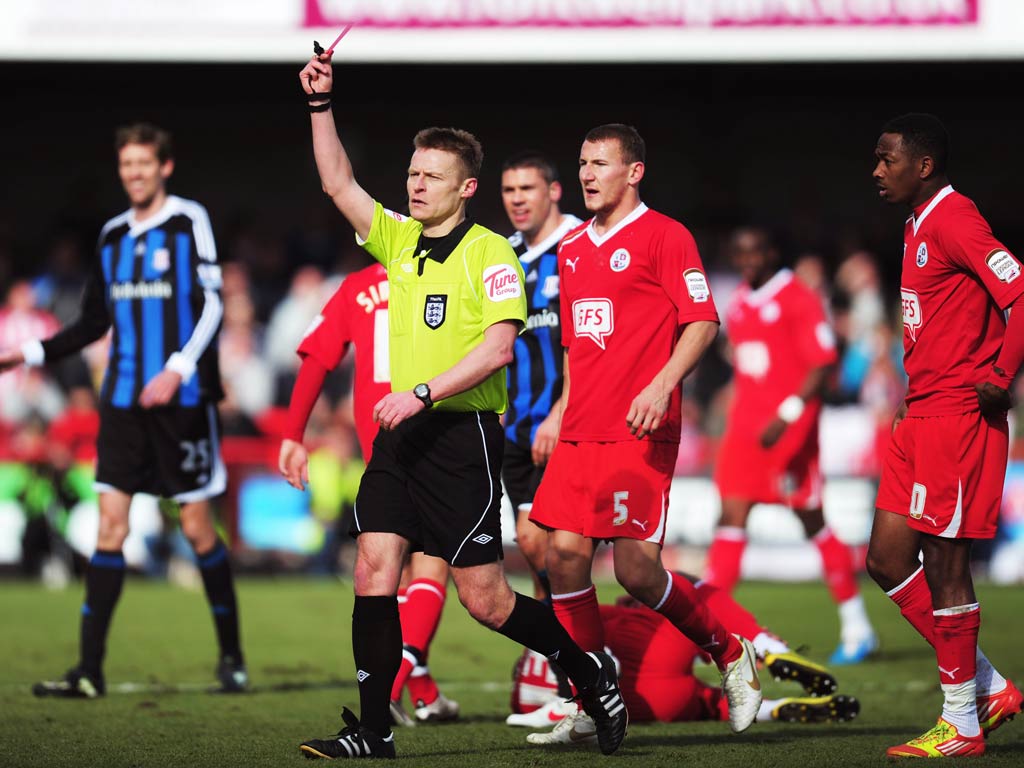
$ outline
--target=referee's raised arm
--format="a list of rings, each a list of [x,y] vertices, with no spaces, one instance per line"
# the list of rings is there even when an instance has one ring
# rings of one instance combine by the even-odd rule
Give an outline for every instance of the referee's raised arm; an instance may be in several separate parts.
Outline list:
[[[374,201],[356,182],[349,158],[339,138],[331,107],[333,80],[333,69],[330,52],[313,57],[300,72],[300,82],[309,102],[314,152],[315,158],[323,189],[354,228],[358,236],[365,240],[369,234],[374,215]]]

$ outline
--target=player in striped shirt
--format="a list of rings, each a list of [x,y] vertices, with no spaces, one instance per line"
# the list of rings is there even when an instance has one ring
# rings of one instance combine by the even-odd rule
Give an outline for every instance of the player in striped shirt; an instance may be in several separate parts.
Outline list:
[[[129,527],[129,507],[134,493],[148,493],[180,502],[182,529],[195,550],[221,649],[216,674],[222,690],[234,693],[249,685],[240,645],[236,597],[227,549],[216,532],[208,501],[226,489],[226,471],[220,455],[220,425],[215,403],[222,397],[215,340],[221,323],[220,274],[209,217],[201,204],[168,194],[165,186],[174,169],[170,134],[150,124],[135,124],[116,131],[119,174],[131,208],[107,222],[100,233],[96,262],[84,292],[80,318],[49,339],[24,342],[19,350],[0,353],[0,370],[22,363],[38,366],[76,352],[113,329],[110,357],[101,392],[96,488],[99,493],[100,520],[96,549],[86,573],[86,597],[82,607],[79,663],[60,680],[38,683],[33,690],[39,696],[94,698],[106,692],[102,667],[110,621],[124,584],[125,564],[122,549]]]

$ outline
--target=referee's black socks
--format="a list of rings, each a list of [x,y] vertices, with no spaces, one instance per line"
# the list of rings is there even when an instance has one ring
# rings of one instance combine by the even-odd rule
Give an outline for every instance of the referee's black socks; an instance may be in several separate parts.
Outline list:
[[[578,689],[591,687],[596,681],[600,670],[593,659],[576,644],[556,617],[552,609],[533,599],[514,592],[516,601],[513,610],[505,622],[497,631],[515,642],[542,654],[562,668]]]
[[[81,611],[80,636],[80,668],[96,680],[102,678],[102,666],[106,648],[106,640],[112,615],[122,590],[125,576],[125,561],[121,551],[96,550],[89,562],[85,577],[86,589],[85,599]]]
[[[205,591],[212,613],[219,645],[221,658],[230,656],[238,665],[244,662],[240,644],[237,603],[228,551],[222,540],[218,539],[212,549],[204,554],[197,553],[197,560]]]
[[[352,628],[353,657],[356,667],[360,698],[360,723],[382,738],[390,732],[390,713],[389,704],[391,689],[402,660],[402,636],[397,597],[393,595],[385,596],[363,596],[355,595]]]

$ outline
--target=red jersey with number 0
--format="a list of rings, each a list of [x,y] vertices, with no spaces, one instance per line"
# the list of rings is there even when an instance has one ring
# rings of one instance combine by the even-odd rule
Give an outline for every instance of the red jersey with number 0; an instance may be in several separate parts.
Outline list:
[[[372,410],[376,403],[390,392],[388,329],[388,304],[389,288],[385,267],[375,264],[347,277],[311,325],[297,350],[300,357],[311,356],[328,370],[335,369],[345,354],[350,343],[355,345],[355,375],[353,391],[353,407],[356,429],[364,459],[368,462],[378,427],[372,418]]]
[[[682,224],[641,204],[603,236],[596,233],[592,220],[567,234],[558,251],[561,297],[562,343],[569,351],[569,396],[561,426],[560,439],[568,441],[614,441],[635,440],[625,422],[631,403],[669,360],[684,325],[697,320],[719,321],[715,306],[694,238]],[[680,388],[673,392],[665,422],[648,438],[655,441],[678,442],[680,431]]]
[[[1006,329],[1004,310],[1024,292],[1021,264],[995,237],[972,201],[947,186],[916,210],[905,225],[901,294],[904,329],[905,368],[909,378],[906,401],[912,416],[952,415],[979,410],[974,385],[985,380],[998,355]]]
[[[795,278],[790,270],[782,269],[755,291],[745,284],[737,288],[726,315],[726,333],[733,350],[735,392],[729,419],[729,430],[752,430],[759,434],[775,416],[779,406],[786,398],[797,394],[811,370],[834,363],[837,358],[833,333],[826,319],[822,302],[818,295]],[[809,402],[799,421],[816,422],[821,401],[816,399]]]

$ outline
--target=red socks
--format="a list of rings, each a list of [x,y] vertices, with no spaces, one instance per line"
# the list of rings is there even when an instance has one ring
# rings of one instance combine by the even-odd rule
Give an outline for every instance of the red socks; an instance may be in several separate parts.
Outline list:
[[[826,583],[832,595],[833,599],[837,604],[845,602],[858,594],[858,587],[854,571],[852,556],[847,545],[837,538],[827,525],[813,537],[813,541],[820,554]]]
[[[411,696],[414,702],[418,699],[412,692],[413,683],[410,677],[415,667],[426,664],[429,648],[439,624],[446,596],[446,586],[430,579],[420,578],[412,581],[405,591],[405,600],[399,605],[403,644],[404,648],[402,662],[393,684],[391,694],[391,700],[400,700],[403,687],[409,682]],[[436,691],[433,697],[424,700],[428,703],[436,697]]]
[[[935,633],[935,625],[931,595],[922,566],[900,585],[886,594],[898,605],[903,616],[934,648],[936,644]]]
[[[759,634],[766,631],[752,614],[734,600],[731,595],[711,584],[702,581],[695,585],[696,594],[712,614],[717,617],[730,633],[738,634],[752,641]]]
[[[935,649],[939,670],[940,684],[953,685],[972,680],[976,675],[976,664],[977,644],[980,625],[980,609],[978,603],[938,610],[934,612]]]
[[[703,580],[727,592],[732,592],[740,577],[742,559],[747,543],[746,530],[739,527],[718,527],[707,555],[707,563]]]
[[[552,595],[552,605],[556,616],[569,635],[584,652],[603,651],[605,645],[604,629],[596,596],[596,589],[591,585],[587,589],[563,595]]]
[[[694,586],[688,579],[671,572],[666,572],[670,579],[661,602],[653,608],[663,615],[687,637],[702,650],[710,655],[720,668],[737,659],[742,654],[742,647],[735,637],[729,632],[718,618],[701,599]]]

